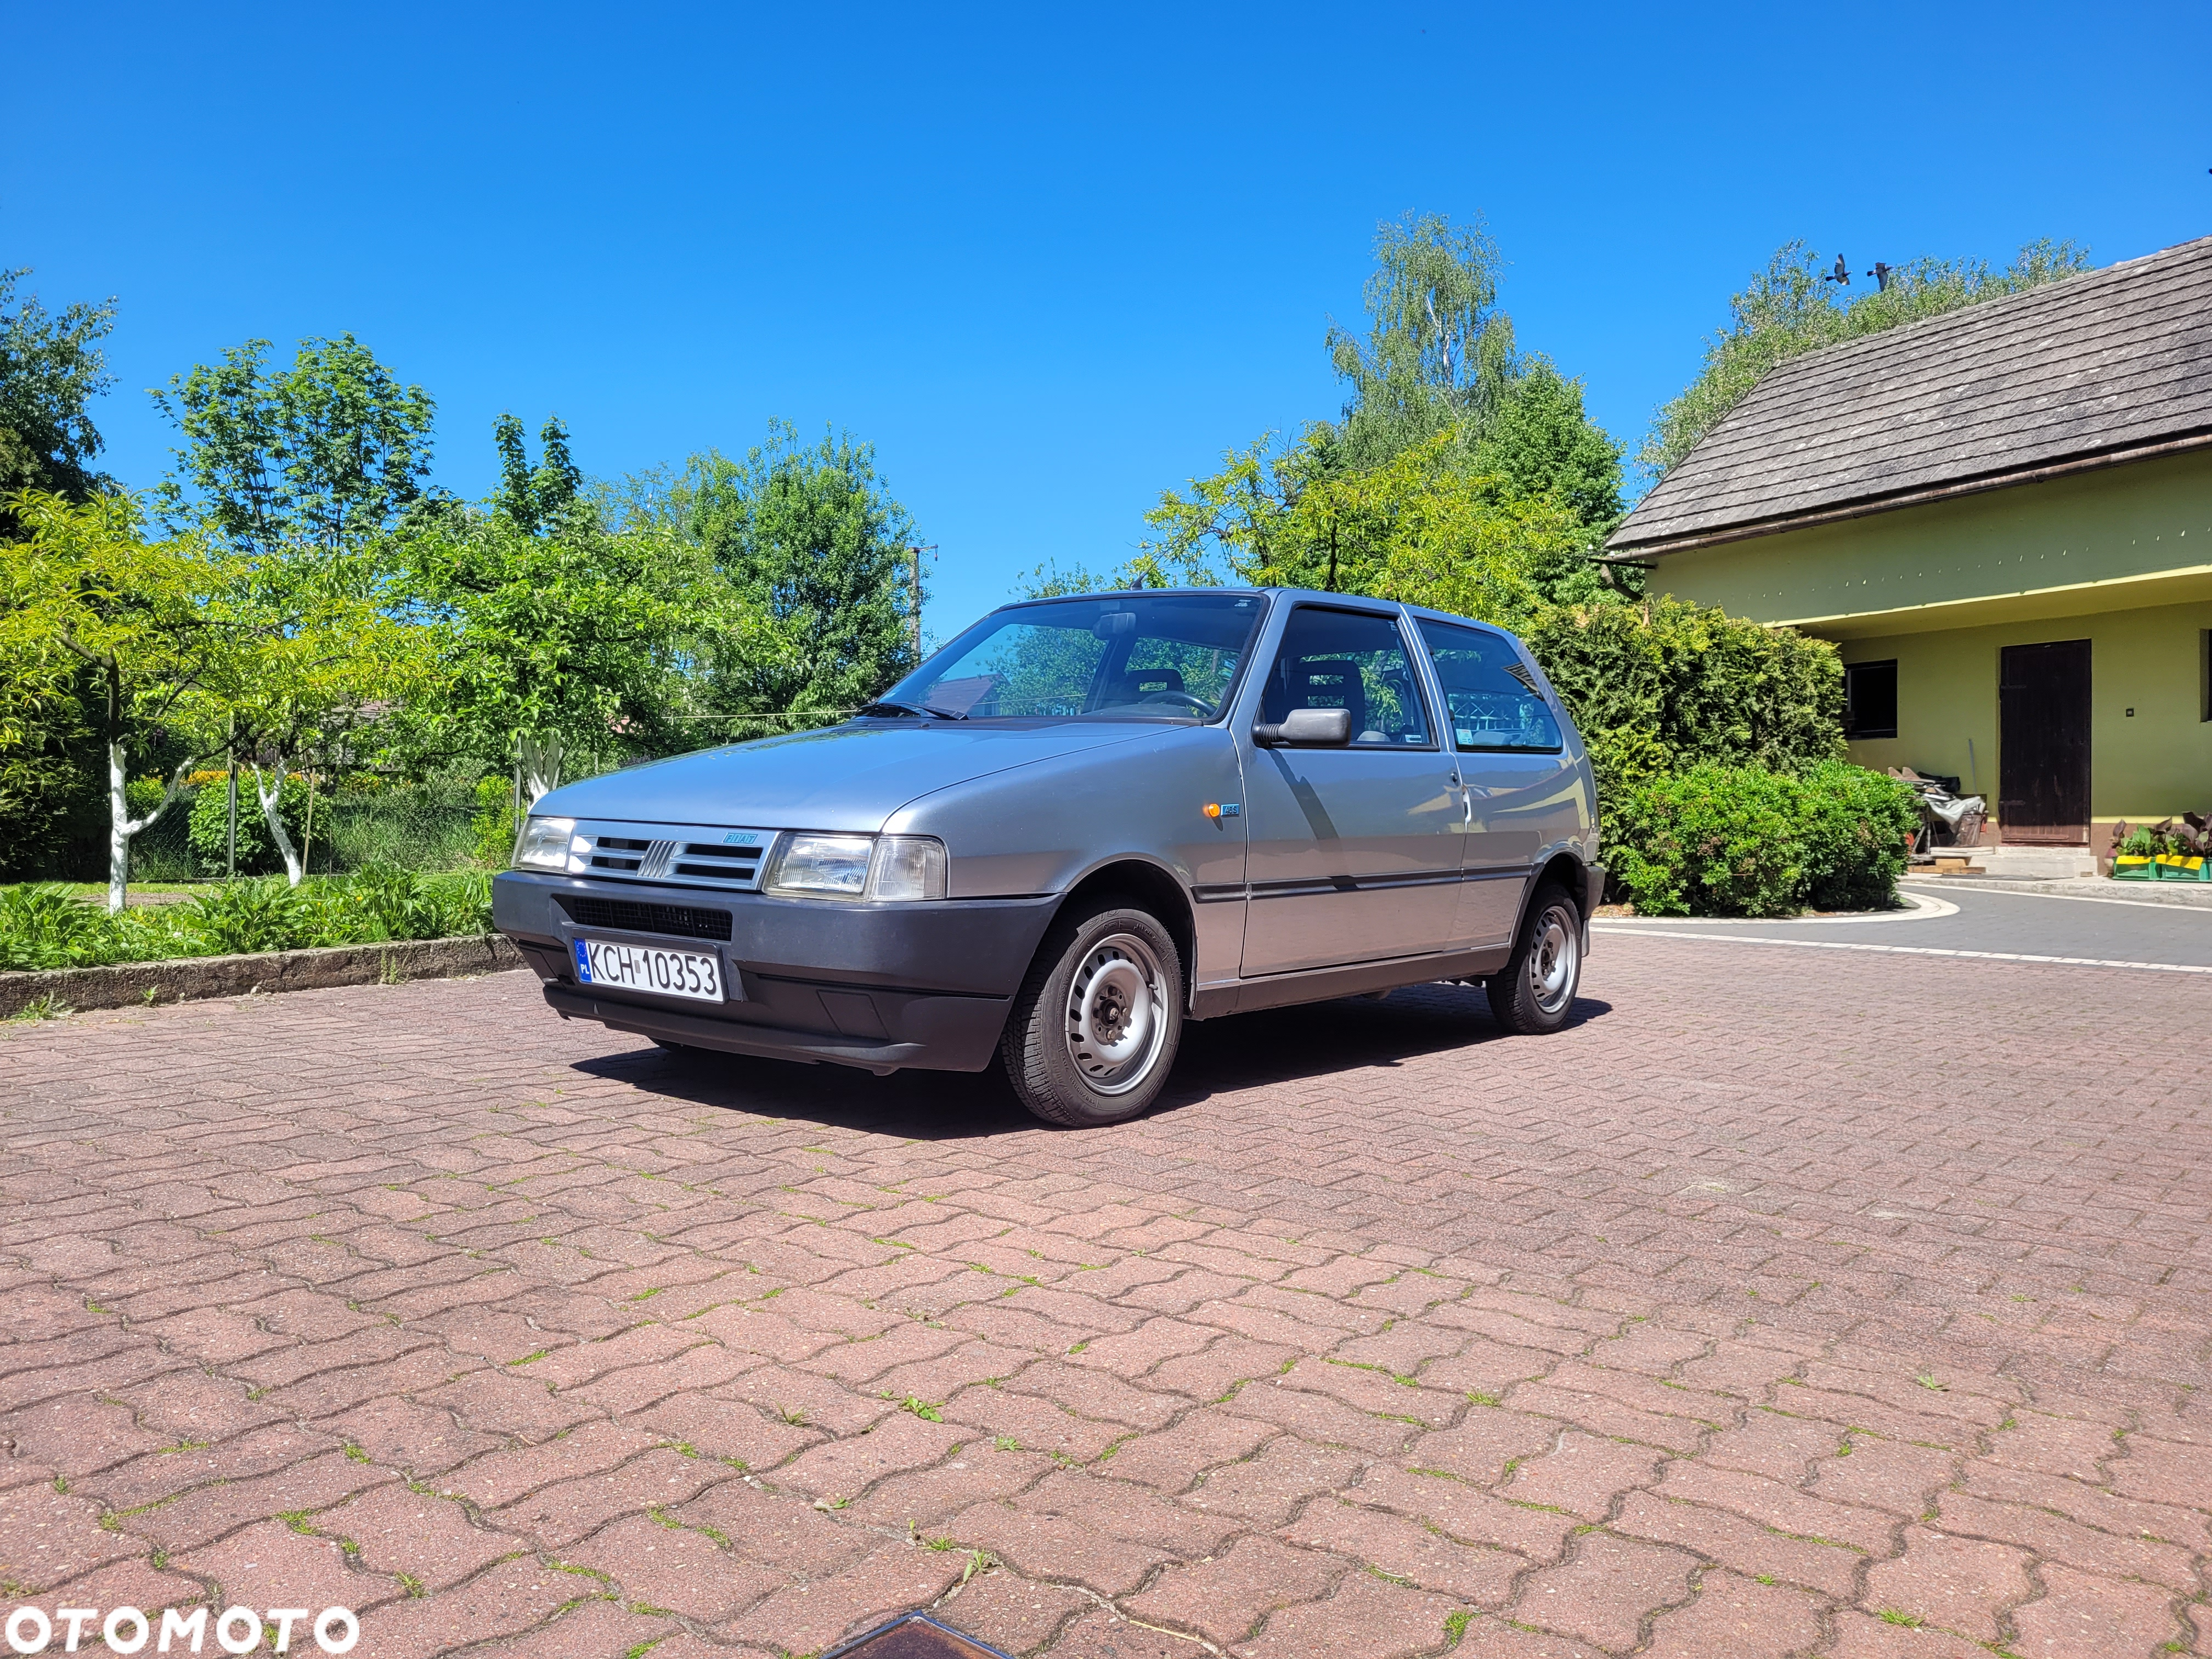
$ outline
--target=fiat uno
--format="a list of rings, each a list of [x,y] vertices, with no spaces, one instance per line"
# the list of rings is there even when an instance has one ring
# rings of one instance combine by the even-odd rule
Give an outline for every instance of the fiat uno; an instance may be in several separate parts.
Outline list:
[[[1055,1125],[1109,1124],[1144,1112],[1166,1082],[1185,1022],[1443,980],[1484,986],[1496,1021],[1513,1033],[1552,1032],[1568,1020],[1601,883],[1594,780],[1577,731],[1533,659],[1498,628],[1416,607],[1320,592],[1273,589],[1126,592],[1013,604],[990,613],[845,722],[617,771],[558,788],[535,803],[494,894],[496,926],[520,947],[554,1011],[682,1048],[865,1067],[980,1072],[999,1062],[1027,1108]]]

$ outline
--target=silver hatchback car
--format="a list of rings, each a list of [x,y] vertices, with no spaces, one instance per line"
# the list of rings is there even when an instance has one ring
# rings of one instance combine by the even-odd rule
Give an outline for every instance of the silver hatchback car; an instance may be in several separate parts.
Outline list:
[[[495,921],[539,975],[552,1009],[676,1047],[864,1067],[982,1071],[999,1060],[1024,1104],[1054,1124],[1103,1125],[1144,1112],[1165,1084],[1185,1021],[1452,979],[1485,986],[1496,1019],[1515,1033],[1556,1030],[1569,1017],[1601,884],[1595,782],[1577,733],[1540,671],[1509,634],[1458,617],[1344,595],[1270,589],[1127,592],[1009,605],[976,623],[855,717],[834,726],[704,751],[567,785],[538,801],[495,888]]]

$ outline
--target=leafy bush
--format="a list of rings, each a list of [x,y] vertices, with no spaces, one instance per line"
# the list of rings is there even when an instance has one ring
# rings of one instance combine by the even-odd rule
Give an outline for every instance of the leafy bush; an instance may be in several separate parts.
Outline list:
[[[74,965],[80,955],[100,950],[106,915],[76,899],[67,886],[58,884],[33,884],[0,890],[0,970],[41,969]]]
[[[1772,916],[1795,911],[1804,872],[1799,825],[1802,789],[1796,778],[1756,767],[1705,763],[1624,792],[1615,803],[1610,830],[1610,868],[1640,915]]]
[[[1817,910],[1882,908],[1894,902],[1896,880],[1906,866],[1907,854],[1921,821],[1912,790],[1884,773],[1830,760],[1800,769],[1803,799],[1799,825],[1805,848],[1806,902]]]
[[[471,823],[476,837],[475,862],[489,870],[504,870],[509,862],[519,831],[513,781],[503,776],[489,776],[478,781],[475,792],[477,811]]]
[[[0,889],[0,971],[52,969],[331,945],[485,934],[491,930],[489,877],[480,871],[430,877],[386,868],[353,878],[310,878],[294,890],[279,877],[245,879],[213,886],[186,903],[134,906],[112,917],[93,898],[78,896],[60,884]]]
[[[204,774],[190,805],[188,838],[202,873],[222,876],[228,867],[228,789],[226,774]],[[236,867],[240,875],[280,872],[283,863],[264,821],[250,770],[239,775]],[[281,783],[278,813],[296,851],[303,843],[307,789],[304,779],[288,775]]]
[[[301,894],[279,878],[228,881],[200,895],[191,905],[188,926],[215,954],[240,954],[296,949],[309,941],[313,913]]]
[[[1840,762],[1823,761],[1794,773],[1706,763],[1626,788],[1615,798],[1608,827],[1609,868],[1641,915],[1766,916],[1793,914],[1808,905],[1821,909],[1880,908],[1891,904],[1918,814],[1909,789],[1887,776]]]
[[[1690,769],[1704,762],[1783,770],[1844,757],[1842,667],[1834,646],[1825,641],[1669,599],[1654,600],[1648,622],[1640,606],[1613,603],[1542,610],[1521,631],[1590,746],[1602,804],[1655,771]]]

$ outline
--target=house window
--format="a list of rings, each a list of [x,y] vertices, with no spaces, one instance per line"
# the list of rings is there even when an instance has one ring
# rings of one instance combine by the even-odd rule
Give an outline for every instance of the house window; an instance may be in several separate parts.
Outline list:
[[[1855,739],[1896,738],[1898,732],[1897,660],[1889,660],[1846,665],[1844,669],[1845,710],[1845,737]]]

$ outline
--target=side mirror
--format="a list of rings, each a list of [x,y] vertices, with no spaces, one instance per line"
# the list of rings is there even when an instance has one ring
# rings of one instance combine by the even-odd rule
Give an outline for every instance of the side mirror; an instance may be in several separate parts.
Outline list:
[[[1352,737],[1352,716],[1349,708],[1305,708],[1291,709],[1280,724],[1259,724],[1253,728],[1253,741],[1258,747],[1337,747],[1348,745]]]

